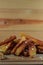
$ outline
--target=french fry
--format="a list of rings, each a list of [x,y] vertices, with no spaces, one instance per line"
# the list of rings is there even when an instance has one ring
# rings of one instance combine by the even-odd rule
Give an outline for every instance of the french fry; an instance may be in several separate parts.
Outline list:
[[[31,36],[24,33],[21,33],[21,38],[23,36],[27,39],[29,39],[33,41],[34,41],[35,45],[43,45],[43,41],[37,39]]]
[[[1,52],[5,53],[11,43],[8,43],[8,45],[6,44],[0,46],[0,52]]]
[[[16,50],[22,43],[22,42],[26,40],[25,37],[22,37],[15,47],[13,49],[11,52],[13,54],[14,54]]]
[[[27,42],[27,40],[21,44],[16,50],[15,55],[20,55],[20,54],[25,48],[29,43],[28,44],[29,40]]]
[[[43,50],[43,46],[37,46],[38,48]]]
[[[16,37],[15,35],[12,36],[2,42],[0,42],[0,46],[6,44],[7,44],[17,38]]]
[[[28,54],[31,58],[32,57],[36,56],[36,48],[33,44],[33,46],[29,47]]]
[[[11,43],[6,50],[5,54],[11,54],[11,52],[14,47],[14,45],[15,47],[17,43],[15,42],[17,41],[11,41],[13,42],[9,42]]]

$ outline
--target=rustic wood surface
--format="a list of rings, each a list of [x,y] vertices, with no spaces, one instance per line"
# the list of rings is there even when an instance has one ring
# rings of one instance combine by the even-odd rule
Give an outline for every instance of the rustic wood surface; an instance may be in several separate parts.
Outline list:
[[[19,25],[24,24],[36,24],[43,23],[43,20],[37,20],[25,19],[0,19],[0,27],[6,27],[12,25],[16,25],[21,24]]]

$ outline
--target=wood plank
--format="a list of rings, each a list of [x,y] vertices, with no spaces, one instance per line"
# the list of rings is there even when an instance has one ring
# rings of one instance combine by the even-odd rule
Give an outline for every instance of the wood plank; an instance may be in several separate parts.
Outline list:
[[[28,24],[38,24],[42,23],[43,25],[43,20],[39,20],[27,19],[8,19],[0,18],[0,27],[3,27],[1,28],[14,25],[18,25],[19,23],[19,25]]]
[[[43,22],[43,20],[39,20],[29,19],[8,19],[0,18],[0,24],[3,24],[1,23],[5,24],[9,23],[10,24],[30,24],[41,23]]]

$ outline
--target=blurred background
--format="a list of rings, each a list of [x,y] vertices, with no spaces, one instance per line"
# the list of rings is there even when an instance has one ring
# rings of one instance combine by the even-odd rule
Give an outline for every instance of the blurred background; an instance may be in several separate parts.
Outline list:
[[[12,34],[16,34],[19,38],[19,36],[21,32],[25,32],[25,33],[30,35],[41,40],[43,40],[43,0],[0,0],[0,18],[3,19],[20,19],[25,20],[23,19],[31,20],[31,23],[33,24],[24,24],[26,25],[22,24],[23,25],[19,24],[7,27],[3,28],[5,27],[1,28],[0,26],[0,42],[3,38],[4,39],[12,35]],[[1,22],[0,20],[0,25],[2,25],[3,27],[4,22],[3,24],[4,20],[2,20]],[[33,19],[35,23],[34,24],[32,23]],[[16,21],[19,22],[19,21],[20,20]],[[40,23],[38,21],[39,19]],[[38,24],[36,24],[37,21]],[[29,20],[28,22],[30,22]],[[42,22],[41,23],[41,21],[42,21]]]
[[[11,18],[16,19],[14,18],[18,19],[16,18],[27,19],[36,19],[40,20],[38,19],[43,20],[43,0],[0,0],[0,18]]]

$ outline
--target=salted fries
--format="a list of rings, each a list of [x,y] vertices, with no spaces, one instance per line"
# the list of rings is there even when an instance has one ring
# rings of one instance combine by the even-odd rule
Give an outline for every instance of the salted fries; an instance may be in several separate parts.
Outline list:
[[[0,43],[0,52],[3,52],[3,54],[8,55],[12,54],[17,56],[21,56],[28,57],[28,56],[33,57],[38,53],[43,53],[43,41],[37,39],[31,36],[27,35],[23,33],[22,33],[20,38],[19,39],[14,35],[5,40],[1,42]]]

